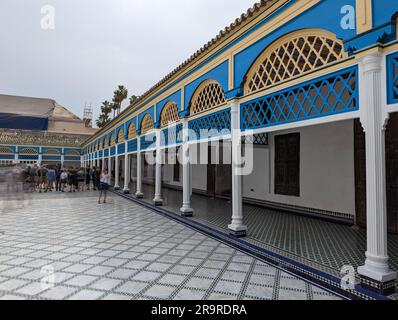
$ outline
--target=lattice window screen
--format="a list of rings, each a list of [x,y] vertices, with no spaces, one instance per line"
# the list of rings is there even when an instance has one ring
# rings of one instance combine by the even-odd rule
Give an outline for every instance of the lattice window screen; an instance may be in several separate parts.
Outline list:
[[[208,110],[221,105],[226,102],[225,95],[223,90],[219,83],[213,80],[208,80],[203,82],[196,91],[192,98],[190,106],[191,116]]]
[[[124,134],[124,132],[122,128],[119,132],[118,137],[118,143],[121,143],[125,141]]]
[[[250,93],[276,84],[332,63],[347,57],[347,53],[344,50],[343,43],[332,34],[328,32],[320,30],[303,30],[291,34],[284,37],[279,41],[268,48],[261,55],[254,64],[247,76],[245,87],[245,92]]]
[[[7,148],[0,148],[0,154],[13,154],[13,151],[11,149]]]
[[[115,144],[115,138],[114,134],[112,134],[110,140],[110,146],[114,146]]]
[[[104,148],[110,147],[109,146],[108,140],[107,137],[104,141],[103,146],[104,144]]]
[[[161,114],[161,127],[163,128],[168,126],[179,121],[179,115],[178,108],[177,104],[173,102],[168,102],[170,103],[167,103],[163,110]]]
[[[147,114],[146,114],[143,119],[142,121],[141,130],[141,134],[143,134],[143,135],[154,129],[153,119],[152,119],[151,115]]]
[[[81,155],[78,153],[79,152],[74,151],[70,151],[68,152],[64,155],[71,157],[76,157]]]
[[[19,152],[20,154],[25,155],[36,155],[38,154],[36,150],[32,149],[24,149],[20,152]]]
[[[52,150],[47,150],[43,153],[46,155],[60,155],[60,152],[54,149],[50,149]]]
[[[134,123],[130,123],[128,131],[128,139],[132,139],[136,138],[137,134],[136,133],[136,127]]]

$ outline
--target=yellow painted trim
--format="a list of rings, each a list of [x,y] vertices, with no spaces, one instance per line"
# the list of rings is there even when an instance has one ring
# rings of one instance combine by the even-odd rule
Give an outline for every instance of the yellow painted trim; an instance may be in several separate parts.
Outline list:
[[[357,33],[360,34],[368,31],[372,29],[373,25],[372,1],[373,0],[356,0],[356,13],[357,29]]]
[[[235,89],[234,88],[234,57],[232,53],[231,53],[229,57],[229,90]]]

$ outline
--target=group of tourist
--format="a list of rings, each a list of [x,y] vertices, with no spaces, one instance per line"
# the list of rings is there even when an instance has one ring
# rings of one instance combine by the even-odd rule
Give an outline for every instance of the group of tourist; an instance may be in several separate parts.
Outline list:
[[[1,170],[0,177],[0,182],[9,193],[30,192],[46,193],[55,191],[56,192],[81,192],[91,190],[100,190],[99,204],[103,198],[103,203],[106,203],[107,191],[111,180],[106,169],[102,171],[98,168],[63,168],[59,165],[54,166],[40,165],[36,164],[32,166],[22,167],[11,167],[6,170]]]

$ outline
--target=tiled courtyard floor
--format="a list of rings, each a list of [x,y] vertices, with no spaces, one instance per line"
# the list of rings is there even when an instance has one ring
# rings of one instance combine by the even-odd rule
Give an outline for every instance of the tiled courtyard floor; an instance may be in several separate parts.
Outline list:
[[[0,299],[182,299],[280,299],[315,300],[338,299],[340,298],[296,277],[270,266],[150,210],[117,196],[110,195],[109,204],[97,205],[97,194],[88,192],[80,194],[34,194],[31,199],[19,200],[17,207],[14,203],[3,203],[3,209],[0,213]],[[44,280],[54,278],[54,288],[48,288]],[[55,272],[53,276],[47,273],[52,268]]]

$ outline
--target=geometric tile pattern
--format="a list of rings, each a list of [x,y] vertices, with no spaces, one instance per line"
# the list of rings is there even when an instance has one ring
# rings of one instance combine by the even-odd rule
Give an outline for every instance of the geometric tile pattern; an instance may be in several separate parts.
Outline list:
[[[356,268],[364,264],[366,248],[366,229],[355,229],[348,226],[309,217],[302,216],[267,208],[244,204],[243,211],[244,223],[248,228],[248,236],[244,239],[259,246],[269,248],[273,251],[277,250],[295,260],[313,265],[322,266],[333,271],[338,274],[344,265],[350,265]],[[231,204],[224,200],[210,198],[194,194],[191,198],[191,205],[194,210],[193,219],[224,231],[231,222]],[[179,213],[182,197],[181,192],[169,189],[163,189],[164,208],[174,212]],[[390,267],[398,272],[398,235],[388,234],[388,246],[390,261]],[[153,200],[153,187],[144,186],[145,201]]]
[[[6,211],[0,217],[0,299],[32,299],[79,300],[180,299],[196,300],[207,299],[264,299],[331,300],[340,298],[307,282],[240,252],[179,223],[117,196],[110,195],[109,204],[97,206],[97,193],[71,194],[36,194],[30,199],[20,202],[24,207]],[[50,279],[54,286],[42,286]]]
[[[242,104],[241,113],[242,114],[241,125],[243,130],[267,127],[287,123],[353,111],[358,110],[358,93],[357,68],[353,67],[334,74],[330,74],[324,77],[277,92]]]
[[[334,39],[327,33],[314,34],[314,31],[299,31],[288,35],[288,36],[267,48],[263,54],[257,60],[247,77],[248,81],[245,87],[245,92],[249,93],[260,90],[292,78],[307,72],[335,62],[347,56],[344,50],[343,44],[340,40]]]

